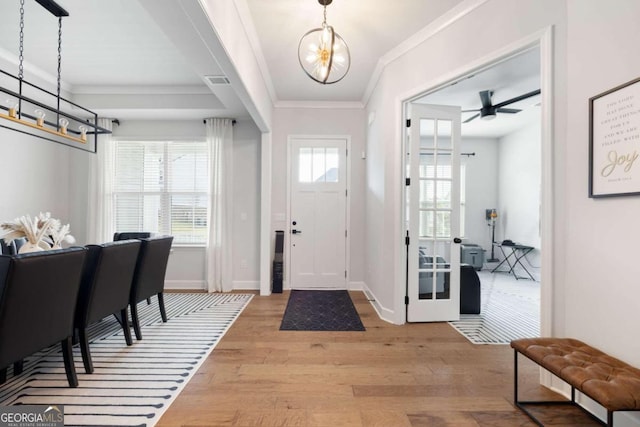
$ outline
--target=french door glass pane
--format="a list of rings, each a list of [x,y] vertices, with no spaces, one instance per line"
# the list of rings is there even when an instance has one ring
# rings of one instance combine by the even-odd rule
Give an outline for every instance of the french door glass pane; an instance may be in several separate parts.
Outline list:
[[[437,132],[436,145],[439,150],[445,149],[449,150],[452,148],[451,143],[451,134],[452,124],[450,120],[438,120],[436,126],[437,124]]]
[[[432,119],[424,119],[424,118],[420,120],[420,133],[421,137],[420,142],[420,148],[435,148],[434,130],[435,132],[435,121]]]

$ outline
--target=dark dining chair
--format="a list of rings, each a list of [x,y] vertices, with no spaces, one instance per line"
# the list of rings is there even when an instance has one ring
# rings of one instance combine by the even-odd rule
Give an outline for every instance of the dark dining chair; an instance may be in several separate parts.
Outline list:
[[[132,345],[132,340],[128,317],[128,306],[133,276],[141,243],[139,240],[123,240],[96,245],[87,245],[87,257],[84,267],[76,312],[75,325],[78,335],[85,371],[90,374],[94,371],[87,332],[88,326],[114,313],[121,324],[127,345]]]
[[[163,322],[167,322],[167,319],[163,296],[165,275],[173,238],[172,236],[158,236],[139,239],[142,243],[138,257],[130,295],[131,316],[136,339],[141,340],[142,337],[137,308],[137,303],[157,294],[161,317]]]
[[[115,232],[113,238],[114,241],[134,239],[146,238],[154,236],[153,235],[153,233],[149,232]]]
[[[14,240],[10,242],[12,243],[6,243],[3,238],[2,240],[0,237],[0,254],[7,255],[11,255],[16,253]]]
[[[72,343],[75,310],[86,252],[86,248],[72,248],[31,253],[19,255],[0,255],[0,382],[6,381],[7,366],[14,363],[14,375],[21,372],[23,359],[48,346],[60,341],[63,357],[65,370],[68,382],[71,387],[77,387],[78,381],[73,360]]]

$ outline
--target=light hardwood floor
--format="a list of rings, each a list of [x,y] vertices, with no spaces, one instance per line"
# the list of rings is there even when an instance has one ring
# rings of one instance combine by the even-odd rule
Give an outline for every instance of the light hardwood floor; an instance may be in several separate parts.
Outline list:
[[[189,383],[160,420],[157,427],[218,426],[482,426],[534,426],[532,422],[513,405],[513,351],[506,345],[473,345],[446,323],[392,325],[380,319],[362,292],[352,292],[351,296],[367,332],[316,332],[280,331],[279,326],[289,297],[286,292],[265,297],[256,296],[223,338]],[[521,369],[525,384],[520,387],[528,398],[549,398],[546,391],[535,384],[538,371],[532,363],[522,363]],[[554,425],[593,425],[583,417],[551,411]]]

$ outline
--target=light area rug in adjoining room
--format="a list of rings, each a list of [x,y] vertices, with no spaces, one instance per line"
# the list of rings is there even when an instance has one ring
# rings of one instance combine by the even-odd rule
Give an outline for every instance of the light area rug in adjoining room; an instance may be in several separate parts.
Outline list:
[[[454,328],[474,344],[508,344],[515,339],[540,336],[540,283],[532,280],[516,280],[512,275],[504,273],[491,273],[489,269],[478,272],[481,283],[481,314],[466,314],[460,315],[460,321],[449,322]]]
[[[134,339],[131,347],[126,346],[121,327],[112,315],[94,324],[89,329],[91,354],[95,370],[93,374],[85,374],[78,344],[74,347],[74,358],[80,387],[70,388],[67,383],[60,346],[55,345],[24,360],[24,372],[15,378],[10,368],[7,382],[0,387],[0,405],[64,405],[65,426],[153,426],[181,391],[252,298],[250,294],[167,293],[164,298],[169,322],[162,324],[156,298],[148,306],[145,300],[138,305],[143,338],[140,342]]]

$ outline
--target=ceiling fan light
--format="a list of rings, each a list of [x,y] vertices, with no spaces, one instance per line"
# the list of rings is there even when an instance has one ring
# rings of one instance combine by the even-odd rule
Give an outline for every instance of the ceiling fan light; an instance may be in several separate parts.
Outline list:
[[[492,114],[488,114],[481,116],[481,119],[487,121],[492,120],[496,118],[496,114],[494,113]]]

